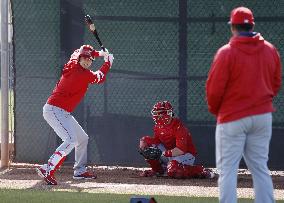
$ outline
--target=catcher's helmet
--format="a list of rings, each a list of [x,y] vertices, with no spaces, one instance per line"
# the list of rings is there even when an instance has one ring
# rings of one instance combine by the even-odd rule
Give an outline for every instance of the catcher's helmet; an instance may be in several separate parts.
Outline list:
[[[155,123],[155,124],[160,125],[166,125],[170,123],[174,115],[173,110],[173,108],[170,102],[168,101],[158,101],[153,107],[152,112],[151,110],[152,117]]]
[[[79,50],[79,54],[78,59],[82,56],[88,58],[92,60],[94,60],[94,58],[92,56],[92,51],[94,51],[93,47],[89,45],[82,45]]]

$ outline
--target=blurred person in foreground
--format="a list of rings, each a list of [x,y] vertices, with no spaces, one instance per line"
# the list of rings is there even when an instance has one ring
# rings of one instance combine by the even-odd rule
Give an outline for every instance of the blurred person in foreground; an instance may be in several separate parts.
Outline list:
[[[216,163],[219,174],[218,182],[220,195],[218,200],[222,203],[237,203],[237,176],[240,160],[243,157],[249,170],[252,174],[256,203],[270,203],[275,202],[273,192],[273,185],[269,170],[267,166],[270,140],[272,135],[272,114],[275,110],[272,103],[273,99],[279,91],[281,86],[281,65],[279,53],[275,47],[264,39],[261,34],[253,31],[255,23],[252,11],[244,7],[239,7],[232,10],[229,23],[231,28],[232,36],[229,42],[218,50],[214,58],[208,77],[206,84],[206,91],[208,107],[209,111],[216,116],[217,120],[216,135]]]

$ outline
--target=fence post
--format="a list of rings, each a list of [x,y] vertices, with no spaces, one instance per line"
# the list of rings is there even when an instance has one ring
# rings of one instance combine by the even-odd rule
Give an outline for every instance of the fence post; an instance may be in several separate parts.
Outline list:
[[[1,163],[0,168],[4,168],[8,166],[9,158],[9,151],[8,146],[9,142],[8,121],[8,91],[9,93],[8,84],[8,75],[9,71],[8,58],[8,0],[1,0]]]
[[[179,109],[179,116],[182,121],[187,122],[187,0],[179,0],[179,99],[178,103]]]

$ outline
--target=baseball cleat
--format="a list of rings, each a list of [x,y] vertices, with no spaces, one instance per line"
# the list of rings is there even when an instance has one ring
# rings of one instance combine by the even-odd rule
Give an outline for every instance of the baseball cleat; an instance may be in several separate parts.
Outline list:
[[[204,169],[202,173],[202,177],[204,178],[211,179],[215,177],[215,175],[213,171],[209,169]]]
[[[83,173],[78,175],[74,175],[73,178],[73,179],[77,180],[84,179],[96,179],[97,177],[97,175],[95,173],[86,171],[86,172]]]
[[[146,171],[142,171],[139,175],[141,177],[155,177],[153,176],[160,177],[165,177],[168,175],[165,173],[159,173],[155,172],[152,170],[144,170]]]
[[[40,167],[35,169],[38,175],[46,181],[48,185],[57,185],[57,182],[54,176],[49,173],[45,170]]]
[[[156,176],[156,172],[155,172],[152,170],[146,170],[142,172],[138,175],[141,177],[151,177]]]

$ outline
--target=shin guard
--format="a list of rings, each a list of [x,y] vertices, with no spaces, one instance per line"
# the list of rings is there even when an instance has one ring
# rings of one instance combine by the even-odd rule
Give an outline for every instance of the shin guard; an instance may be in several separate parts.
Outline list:
[[[164,170],[161,164],[160,160],[154,160],[146,159],[146,161],[150,166],[154,172],[162,174],[164,173]]]
[[[183,178],[184,176],[184,172],[183,165],[177,161],[175,160],[173,160],[169,162],[167,166],[167,175],[172,178]]]
[[[204,170],[203,166],[199,165],[192,165],[194,166],[188,165],[183,165],[184,173],[184,177],[187,178],[197,178],[201,177]]]
[[[171,160],[173,161],[170,161],[167,167],[167,173],[169,177],[176,178],[198,178],[203,177],[204,167],[200,165],[196,165],[192,166],[188,165],[184,165],[175,160]]]

